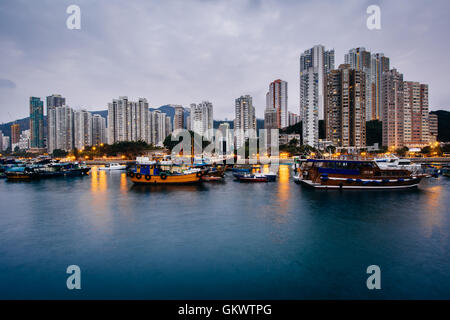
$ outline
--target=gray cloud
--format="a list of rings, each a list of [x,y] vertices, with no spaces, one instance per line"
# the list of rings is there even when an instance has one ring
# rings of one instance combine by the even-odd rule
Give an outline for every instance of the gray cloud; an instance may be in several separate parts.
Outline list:
[[[11,89],[16,88],[16,84],[12,81],[7,79],[0,79],[0,88],[6,88]]]
[[[75,1],[40,0],[31,2],[23,0],[3,0],[0,5],[0,69],[4,78],[13,79],[18,84],[13,93],[0,90],[0,110],[8,109],[14,118],[28,115],[28,96],[45,96],[54,93],[62,93],[72,107],[86,107],[92,110],[105,109],[108,101],[120,95],[127,95],[133,98],[146,97],[153,107],[168,103],[188,105],[206,99],[212,101],[215,107],[215,118],[234,118],[234,99],[243,94],[252,94],[259,118],[263,116],[265,96],[269,83],[278,77],[289,82],[289,109],[298,113],[298,81],[299,56],[302,51],[319,43],[336,50],[336,64],[342,63],[345,52],[352,47],[363,46],[375,52],[383,52],[391,58],[391,65],[403,72],[407,80],[421,81],[430,85],[430,105],[431,109],[450,108],[450,96],[447,89],[449,63],[447,57],[450,47],[446,35],[450,22],[446,15],[450,8],[450,3],[445,0],[427,1],[423,0],[375,1],[345,0],[298,1],[260,0],[210,1],[202,0],[158,1],[80,0],[75,2],[81,7],[81,30],[67,30],[65,23],[67,17],[66,8]],[[366,28],[366,7],[374,3],[380,4],[382,15],[382,30],[371,31]],[[6,121],[4,112],[0,112],[0,121]]]

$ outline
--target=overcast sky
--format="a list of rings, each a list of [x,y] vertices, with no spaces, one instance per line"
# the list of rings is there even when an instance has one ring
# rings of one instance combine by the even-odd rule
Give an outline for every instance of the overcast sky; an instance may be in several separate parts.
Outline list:
[[[344,53],[354,47],[363,46],[374,52],[384,52],[391,60],[391,66],[401,70],[406,80],[418,81],[429,84],[430,109],[450,109],[450,41],[450,0],[347,1],[325,0],[300,1],[264,0],[215,1],[211,0],[152,1],[112,0],[0,0],[0,123],[28,116],[28,96],[44,97],[53,93],[63,94],[71,107],[93,110],[106,109],[107,103],[118,96],[126,95],[131,99],[146,97],[153,108],[166,104],[181,104],[188,107],[190,103],[208,100],[214,104],[214,119],[234,119],[234,99],[245,94],[252,95],[258,118],[263,118],[266,94],[270,81],[280,78],[289,82],[289,110],[298,114],[299,96],[299,54],[317,43],[336,50],[336,68],[344,59]],[[368,30],[366,26],[366,7],[377,3],[381,9],[381,30]],[[73,3],[81,7],[81,30],[70,30],[66,27],[67,7]]]

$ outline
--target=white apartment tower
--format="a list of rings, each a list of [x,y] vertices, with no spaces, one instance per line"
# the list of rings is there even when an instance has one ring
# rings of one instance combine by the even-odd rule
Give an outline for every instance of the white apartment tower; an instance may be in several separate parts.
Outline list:
[[[300,59],[300,114],[303,124],[303,143],[313,146],[317,146],[318,142],[318,120],[324,119],[324,80],[329,71],[334,69],[334,49],[326,51],[323,45],[317,45],[301,54]]]
[[[73,124],[73,111],[71,107],[67,106],[55,107],[55,124],[56,140],[54,145],[54,149],[58,149],[68,151],[72,150],[74,147],[73,139],[74,135]]]
[[[149,134],[148,141],[154,145],[162,146],[165,139],[171,132],[171,123],[170,118],[167,114],[163,113],[159,110],[155,110],[153,111],[149,111]]]
[[[79,149],[83,149],[88,146],[92,146],[92,114],[85,110],[81,110],[77,111],[74,111],[74,144],[75,148]]]
[[[47,149],[50,154],[56,149],[56,141],[57,137],[56,126],[56,108],[60,107],[65,106],[66,102],[65,98],[58,94],[54,94],[46,97],[47,111]]]
[[[106,119],[97,114],[96,114],[92,116],[92,145],[99,145],[103,143],[107,143],[106,136]]]
[[[252,103],[252,98],[250,95],[246,95],[240,97],[235,100],[235,111],[234,130],[236,141],[236,147],[238,148],[245,144],[244,143],[246,138],[256,138],[256,122],[255,109]]]
[[[212,135],[213,123],[213,107],[212,102],[204,101],[198,104],[193,103],[190,107],[190,129],[196,133],[203,136],[208,140],[212,139]]]
[[[140,141],[140,140],[148,142],[149,136],[149,122],[148,103],[145,98],[141,98],[136,102],[129,101],[126,96],[123,96],[118,99],[114,99],[112,103],[108,103],[108,139],[110,144],[120,141]]]

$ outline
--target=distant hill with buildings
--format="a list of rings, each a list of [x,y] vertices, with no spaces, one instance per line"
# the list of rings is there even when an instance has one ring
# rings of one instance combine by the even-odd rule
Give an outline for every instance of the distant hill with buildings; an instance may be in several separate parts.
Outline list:
[[[442,110],[430,112],[438,116],[438,141],[450,142],[450,111]],[[371,145],[378,142],[381,146],[381,136],[382,134],[380,121],[375,120],[367,122],[366,137],[367,135],[367,145]],[[2,131],[4,135],[9,136],[11,135],[11,125],[15,122],[19,124],[21,131],[29,129],[29,117],[18,119],[18,120],[2,124],[0,124],[0,131]],[[175,113],[174,108],[170,105],[164,105],[157,108],[149,108],[151,111],[158,110],[169,115],[172,121]],[[232,120],[214,120],[213,128],[217,129],[221,123],[226,122],[230,124],[230,129],[234,129],[234,124]],[[295,125],[284,129],[288,133],[301,133],[301,125]],[[93,114],[98,114],[107,120],[108,110],[101,110],[99,111],[92,111]],[[324,137],[324,126],[323,121],[319,121],[319,135],[322,140]],[[257,119],[257,130],[264,128],[264,119]],[[47,125],[47,117],[44,115],[44,131]],[[185,114],[185,120],[186,122],[189,115],[189,110]]]

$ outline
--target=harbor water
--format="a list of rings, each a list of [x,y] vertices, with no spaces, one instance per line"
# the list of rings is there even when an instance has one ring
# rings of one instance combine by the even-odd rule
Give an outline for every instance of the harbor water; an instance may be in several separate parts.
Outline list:
[[[0,299],[307,299],[450,299],[450,177],[428,178],[418,190],[380,191],[356,190],[312,190],[293,182],[290,166],[281,165],[277,182],[247,184],[234,181],[228,172],[225,182],[178,186],[163,185],[159,186],[133,185],[123,172],[105,172],[93,168],[89,176],[22,182],[0,181]],[[381,271],[381,290],[368,290],[366,282],[369,275],[366,271],[369,265],[378,265]],[[81,270],[81,290],[67,290],[68,265],[78,265]]]

